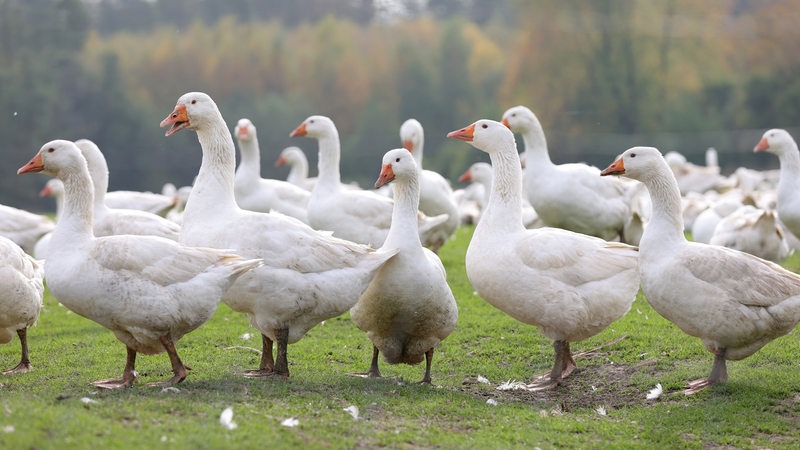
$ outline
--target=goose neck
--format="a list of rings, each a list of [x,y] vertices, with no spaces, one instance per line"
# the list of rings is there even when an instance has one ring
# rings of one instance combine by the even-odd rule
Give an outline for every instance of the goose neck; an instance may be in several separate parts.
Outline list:
[[[493,170],[493,176],[488,204],[478,224],[478,228],[482,225],[489,226],[496,232],[499,228],[508,231],[517,231],[522,227],[522,176],[519,155],[515,148],[509,148],[503,151],[489,153]]]
[[[60,236],[69,236],[70,242],[78,236],[89,238],[93,237],[92,225],[93,221],[93,186],[88,170],[84,169],[78,172],[66,173],[61,176],[64,188],[62,212],[55,230],[53,240],[60,239]]]
[[[384,244],[384,248],[421,247],[421,242],[419,236],[417,216],[418,212],[419,198],[419,186],[418,179],[416,178],[400,181],[395,181],[393,187],[394,199],[394,203],[391,226]]]
[[[341,182],[340,171],[340,142],[337,134],[319,137],[318,168],[318,183],[325,185],[337,185]]]

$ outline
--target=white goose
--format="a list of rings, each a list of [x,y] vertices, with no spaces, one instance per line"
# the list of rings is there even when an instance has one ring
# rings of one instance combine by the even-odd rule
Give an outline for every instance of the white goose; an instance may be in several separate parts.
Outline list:
[[[87,139],[81,139],[74,142],[80,150],[87,162],[88,169],[94,185],[94,195],[93,230],[95,237],[124,234],[141,235],[155,235],[177,241],[180,233],[180,226],[174,222],[155,214],[139,210],[110,208],[105,201],[108,184],[108,167],[104,155],[95,143]]]
[[[659,151],[652,147],[635,147],[625,151],[622,156],[603,171],[602,175],[623,175],[643,182],[652,197],[653,215],[640,241],[640,263],[641,287],[647,299],[656,311],[688,334],[701,339],[706,349],[715,355],[713,366],[708,377],[690,383],[686,393],[690,394],[727,380],[726,360],[740,360],[754,353],[770,341],[791,331],[800,319],[800,277],[776,264],[745,253],[723,247],[687,241],[684,234],[680,191],[675,177]]]
[[[261,212],[277,211],[302,221],[308,223],[307,205],[311,195],[309,191],[285,181],[274,179],[266,179],[261,177],[260,151],[256,128],[249,119],[243,118],[238,121],[236,128],[236,135],[239,146],[241,160],[234,177],[234,192],[237,204],[244,209]]]
[[[631,190],[632,186],[618,179],[599,178],[599,169],[582,163],[554,164],[550,158],[544,131],[536,115],[526,106],[516,106],[507,110],[502,117],[502,122],[514,132],[522,135],[524,141],[526,158],[525,165],[528,174],[524,180],[528,199],[545,226],[562,228],[610,240],[621,238],[626,241],[624,234],[624,227],[632,218],[630,203],[635,191]]]
[[[176,206],[176,197],[147,191],[119,190],[107,192],[105,196],[105,203],[109,208],[118,209],[126,209],[139,210],[165,217],[168,212]]]
[[[41,263],[27,254],[15,242],[0,236],[0,343],[7,343],[12,340],[15,333],[18,337],[21,345],[21,360],[17,366],[2,372],[3,375],[31,371],[27,342],[27,329],[35,324],[39,315],[42,305],[44,289],[43,280],[43,267]]]
[[[383,156],[381,173],[375,184],[376,188],[394,181],[394,206],[391,229],[381,250],[398,250],[397,255],[383,265],[357,303],[350,311],[352,320],[362,330],[366,332],[373,345],[373,355],[370,368],[366,375],[374,377],[381,377],[378,365],[378,357],[381,352],[389,364],[405,363],[416,364],[426,359],[426,368],[422,383],[431,383],[430,370],[435,347],[454,330],[458,314],[456,301],[447,282],[445,269],[435,252],[421,246],[418,233],[417,214],[420,192],[418,164],[409,152],[402,148],[389,151]]]
[[[784,229],[778,222],[775,212],[771,210],[760,209],[752,205],[744,205],[719,220],[708,243],[714,245],[719,245],[752,254],[761,258],[773,261],[782,261],[789,255],[789,248]]]
[[[489,202],[478,223],[466,254],[466,270],[470,281],[480,296],[493,305],[521,322],[539,327],[543,334],[554,341],[555,361],[551,372],[532,386],[535,390],[555,387],[576,368],[570,350],[570,342],[580,341],[597,334],[628,311],[639,289],[637,266],[638,255],[635,247],[557,228],[525,229],[522,224],[522,171],[513,133],[503,124],[490,120],[480,120],[465,128],[448,133],[448,137],[466,141],[490,155],[494,174]]]
[[[161,122],[161,126],[173,125],[166,132],[167,137],[184,128],[196,131],[202,150],[202,163],[184,212],[181,241],[194,245],[204,245],[235,249],[246,256],[263,258],[265,265],[240,278],[226,294],[224,300],[232,309],[248,314],[251,324],[261,332],[263,349],[259,368],[245,374],[255,377],[276,375],[289,377],[287,346],[302,338],[310,328],[325,320],[346,313],[356,302],[380,266],[392,256],[393,252],[376,252],[369,247],[333,237],[329,233],[317,231],[296,219],[284,215],[254,212],[238,208],[234,196],[235,151],[232,137],[216,104],[206,93],[190,92],[180,97],[174,110]],[[273,362],[272,349],[273,341],[277,342],[277,357]]]
[[[174,345],[182,336],[203,324],[213,315],[225,291],[237,277],[260,264],[260,260],[244,260],[228,251],[184,246],[174,241],[156,236],[123,235],[95,237],[92,230],[93,210],[93,187],[86,160],[72,141],[56,140],[47,143],[18,173],[42,172],[62,180],[65,189],[63,212],[49,245],[45,273],[48,287],[58,301],[74,312],[96,322],[112,331],[127,348],[127,359],[122,378],[93,382],[98,387],[111,389],[131,386],[135,380],[135,359],[137,353],[154,354],[166,351],[169,355],[174,376],[163,384],[174,384],[186,378],[188,367],[181,362]]]
[[[403,147],[412,153],[420,172],[419,179],[419,210],[428,216],[434,216],[447,213],[447,220],[431,230],[431,238],[433,242],[431,249],[435,252],[453,235],[460,225],[460,219],[458,207],[453,196],[453,191],[447,179],[437,172],[431,170],[423,169],[424,139],[424,131],[420,122],[415,119],[410,118],[401,125],[400,136]]]
[[[772,129],[765,132],[760,140],[754,148],[754,152],[768,152],[778,156],[780,164],[780,174],[777,189],[777,198],[776,209],[780,220],[790,232],[800,238],[800,199],[797,194],[800,190],[800,153],[797,144],[790,134],[785,129]]]
[[[275,167],[280,167],[284,165],[288,165],[290,170],[287,176],[286,181],[311,192],[316,182],[316,178],[309,178],[309,162],[304,152],[298,147],[294,146],[290,146],[283,149],[279,155],[278,159],[274,163]]]
[[[311,226],[318,230],[332,231],[335,236],[352,241],[377,247],[382,246],[390,227],[393,203],[391,199],[371,191],[351,189],[344,189],[341,182],[340,167],[340,144],[338,132],[332,120],[325,116],[314,115],[309,117],[291,132],[289,136],[296,137],[305,136],[317,139],[319,147],[318,166],[318,177],[308,205],[308,215]],[[430,217],[420,214],[420,239],[426,247],[432,245],[431,229],[448,219],[446,215]]]

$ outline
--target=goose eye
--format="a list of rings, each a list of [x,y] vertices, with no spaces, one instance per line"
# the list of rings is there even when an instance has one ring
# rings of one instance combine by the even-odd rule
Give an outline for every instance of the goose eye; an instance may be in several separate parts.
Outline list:
[[[309,123],[313,124],[315,122],[312,118],[312,120],[309,120]]]
[[[482,124],[481,128],[482,127],[484,129],[488,128],[488,125],[486,124]]]
[[[629,155],[631,158],[635,158],[637,156],[636,153],[632,153]]]
[[[194,98],[191,102],[191,104],[196,104],[197,102],[196,98],[195,100]]]
[[[48,151],[46,152],[51,153],[55,151],[55,148],[51,147],[46,150]]]
[[[397,159],[396,157],[396,162],[400,162],[400,159],[402,159],[398,157]]]

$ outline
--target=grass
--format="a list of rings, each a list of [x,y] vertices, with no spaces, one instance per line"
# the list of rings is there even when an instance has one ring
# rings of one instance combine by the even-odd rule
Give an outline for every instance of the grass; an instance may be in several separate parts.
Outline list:
[[[48,292],[38,325],[28,332],[34,371],[0,378],[0,449],[120,448],[332,448],[791,448],[800,438],[800,373],[798,363],[800,331],[780,338],[746,360],[728,363],[730,382],[688,397],[681,392],[687,381],[708,375],[712,359],[697,339],[689,337],[655,313],[640,294],[629,313],[596,337],[573,345],[574,352],[590,351],[576,360],[580,368],[561,386],[552,392],[500,391],[495,388],[506,380],[527,381],[552,365],[552,345],[535,328],[519,323],[475,296],[464,272],[464,254],[473,228],[465,227],[440,252],[461,311],[457,328],[436,350],[432,372],[434,386],[417,385],[425,367],[380,364],[384,379],[364,379],[346,375],[368,369],[372,346],[346,315],[326,321],[289,349],[291,379],[253,380],[235,374],[258,365],[260,339],[245,317],[222,305],[210,322],[182,339],[177,346],[183,360],[195,368],[176,391],[145,386],[172,376],[166,354],[138,357],[139,382],[123,391],[98,391],[89,382],[122,374],[125,350],[108,330],[61,307]],[[0,347],[0,367],[9,368],[18,363],[19,347],[17,340]],[[237,429],[227,429],[218,422],[222,410],[232,406]],[[658,382],[665,392],[657,401],[644,398]],[[353,404],[360,412],[358,421],[343,410]],[[295,428],[280,425],[288,417],[299,421]],[[800,267],[800,256],[786,262],[787,267]]]

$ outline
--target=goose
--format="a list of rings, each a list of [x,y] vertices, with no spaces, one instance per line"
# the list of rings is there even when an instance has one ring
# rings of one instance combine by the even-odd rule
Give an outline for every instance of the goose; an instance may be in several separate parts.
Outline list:
[[[773,210],[760,209],[752,205],[744,205],[719,220],[708,243],[723,246],[752,254],[761,258],[773,261],[782,261],[789,255],[789,248],[783,227],[779,223]]]
[[[419,203],[419,210],[427,216],[434,216],[447,213],[447,220],[435,227],[431,231],[433,243],[430,248],[436,253],[443,244],[453,235],[460,225],[460,219],[457,205],[454,200],[452,187],[447,179],[437,172],[431,170],[423,169],[424,139],[424,130],[420,122],[413,118],[409,118],[400,126],[400,137],[404,148],[411,152],[420,172],[419,179],[420,198]]]
[[[426,363],[425,373],[420,383],[431,384],[431,365],[435,347],[452,332],[455,327],[458,315],[456,301],[446,279],[445,269],[439,258],[432,250],[422,247],[418,232],[417,213],[420,194],[420,179],[418,163],[406,149],[401,148],[388,151],[382,159],[382,168],[378,179],[375,184],[376,188],[393,182],[394,209],[389,233],[381,249],[396,249],[399,253],[382,266],[358,301],[350,310],[351,318],[358,328],[366,332],[373,345],[373,357],[367,376],[380,377],[378,357],[381,352],[389,364],[405,363],[416,364],[425,359]]]
[[[51,231],[55,228],[55,221],[46,215],[33,213],[26,210],[5,205],[0,205],[0,235],[11,240],[21,247],[27,253],[32,256],[36,242],[42,237]]]
[[[447,137],[468,142],[478,149],[489,154],[494,174],[490,197],[468,247],[465,262],[468,278],[479,295],[492,305],[519,321],[538,327],[543,334],[554,341],[555,361],[550,374],[539,378],[530,388],[536,390],[554,388],[576,368],[570,349],[570,343],[588,338],[600,332],[630,309],[639,288],[637,268],[638,255],[636,247],[558,228],[547,227],[527,229],[522,226],[522,171],[513,132],[500,122],[482,119],[467,127],[449,133]],[[535,167],[529,166],[527,170],[536,171]]]
[[[309,178],[309,165],[308,160],[304,152],[298,146],[290,146],[283,149],[279,155],[278,159],[274,163],[275,167],[280,167],[284,165],[288,165],[290,170],[287,176],[286,181],[311,192],[316,182],[316,177]]]
[[[234,178],[234,193],[237,204],[244,209],[261,212],[277,211],[308,223],[307,205],[310,197],[309,191],[282,180],[261,178],[260,149],[255,125],[248,118],[242,118],[237,122],[236,133],[241,159]]]
[[[97,145],[89,139],[80,139],[74,142],[87,162],[88,169],[94,185],[94,196],[93,229],[94,235],[98,237],[119,234],[148,235],[155,235],[177,241],[180,233],[180,226],[173,222],[155,214],[139,210],[110,208],[105,202],[108,183],[108,169],[106,159]]]
[[[243,373],[249,377],[289,376],[287,349],[289,344],[299,341],[312,327],[325,320],[345,313],[355,304],[376,272],[395,253],[387,251],[379,252],[369,247],[331,236],[329,232],[318,232],[297,219],[280,214],[263,213],[240,209],[236,203],[234,194],[235,150],[232,137],[216,104],[209,95],[201,92],[189,92],[179,98],[173,111],[161,123],[162,127],[172,125],[165,133],[169,136],[183,129],[195,130],[202,150],[202,162],[184,211],[181,241],[193,245],[217,246],[234,249],[247,257],[262,258],[266,264],[239,279],[228,291],[223,299],[233,310],[247,314],[251,324],[262,334],[262,355],[259,368]],[[273,341],[277,346],[277,357],[273,360]]]
[[[311,226],[318,230],[332,231],[334,236],[375,247],[382,247],[391,223],[393,203],[390,198],[370,191],[342,188],[339,163],[340,159],[340,144],[338,131],[334,123],[328,116],[313,115],[307,118],[290,133],[290,137],[310,137],[318,140],[318,178],[308,204],[308,215]],[[419,214],[420,225],[419,229],[421,240],[426,247],[433,245],[431,230],[446,220],[446,215],[431,217]]]
[[[582,163],[554,164],[550,158],[544,131],[537,117],[529,108],[520,105],[510,108],[503,113],[502,122],[515,133],[520,133],[523,137],[526,158],[525,167],[529,174],[525,178],[525,187],[528,199],[545,226],[562,228],[602,238],[606,240],[624,239],[624,226],[632,217],[630,204],[633,193],[632,186],[618,179],[599,178],[599,169]]]
[[[714,355],[713,366],[708,377],[690,382],[684,393],[692,394],[710,386],[723,383],[728,379],[726,360],[740,360],[754,353],[770,341],[791,331],[800,319],[800,277],[776,264],[746,253],[724,247],[688,241],[684,235],[680,191],[675,177],[660,151],[653,147],[632,147],[602,171],[602,175],[621,175],[643,182],[652,198],[653,214],[640,242],[639,265],[642,292],[655,310],[687,334],[701,339],[706,349]]]
[[[137,353],[154,354],[166,351],[170,359],[174,376],[168,380],[153,385],[170,385],[183,381],[189,369],[180,359],[174,345],[185,334],[197,328],[212,317],[225,291],[237,277],[261,264],[260,260],[246,260],[228,251],[206,248],[189,247],[159,236],[123,235],[97,237],[93,234],[94,190],[86,160],[75,143],[63,139],[47,142],[32,159],[18,170],[19,174],[40,172],[60,178],[64,185],[64,201],[62,217],[53,233],[48,250],[45,272],[48,287],[57,300],[72,311],[111,330],[127,348],[127,358],[122,378],[94,381],[96,387],[108,389],[130,387],[136,379],[135,362]]]
[[[1,373],[5,375],[27,372],[32,369],[29,358],[27,342],[27,329],[35,324],[39,315],[43,302],[44,287],[43,280],[43,266],[41,262],[27,254],[15,243],[7,238],[0,236],[0,343],[7,343],[12,340],[15,333],[18,337],[21,347],[21,358],[18,365]]]
[[[779,158],[780,172],[777,188],[776,211],[781,222],[795,237],[800,237],[800,199],[796,196],[800,186],[800,153],[797,144],[790,134],[785,129],[770,129],[764,133],[754,149],[756,153],[766,152],[774,154]]]

